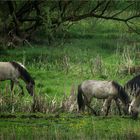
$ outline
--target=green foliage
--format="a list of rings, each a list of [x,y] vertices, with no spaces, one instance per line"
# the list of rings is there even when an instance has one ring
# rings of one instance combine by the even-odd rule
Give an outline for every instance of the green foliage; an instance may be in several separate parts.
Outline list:
[[[130,26],[130,30],[134,32],[139,32],[139,9],[140,2],[136,1],[128,1],[122,0],[118,1],[110,0],[105,1],[103,0],[76,1],[75,0],[69,1],[51,1],[53,0],[45,1],[41,1],[37,0],[35,1],[31,0],[25,1],[20,1],[14,0],[16,1],[0,1],[0,24],[1,28],[0,31],[3,35],[0,36],[3,40],[0,40],[0,42],[4,42],[5,39],[5,45],[11,46],[9,45],[14,46],[24,42],[22,41],[25,39],[30,40],[28,39],[32,37],[36,41],[39,35],[39,38],[45,38],[47,43],[49,44],[53,42],[57,42],[61,37],[62,41],[65,37],[69,26],[75,22],[81,21],[81,20],[90,18],[92,21],[92,25],[95,30],[95,26],[104,23],[108,26],[107,24],[110,24],[110,31],[112,29],[110,22],[104,22],[112,19],[113,22],[117,21],[121,26],[120,22],[121,22]],[[82,22],[85,30],[87,26],[87,22]],[[116,27],[115,31],[119,29],[117,28]],[[101,21],[100,19],[105,19]]]
[[[140,120],[136,121],[132,120],[129,118],[122,118],[113,116],[112,118],[108,117],[107,118],[99,117],[86,116],[81,116],[73,114],[50,115],[34,114],[29,114],[31,115],[25,114],[16,114],[12,116],[17,118],[9,119],[0,119],[1,123],[0,124],[0,136],[2,140],[7,139],[13,139],[16,137],[17,140],[28,139],[30,140],[35,139],[33,140],[42,139],[42,140],[49,139],[59,139],[63,140],[70,139],[78,139],[76,140],[85,139],[103,139],[105,140],[112,139],[116,140],[121,139],[125,140],[130,139],[138,139],[140,138],[139,131],[140,127],[139,126],[139,122]]]

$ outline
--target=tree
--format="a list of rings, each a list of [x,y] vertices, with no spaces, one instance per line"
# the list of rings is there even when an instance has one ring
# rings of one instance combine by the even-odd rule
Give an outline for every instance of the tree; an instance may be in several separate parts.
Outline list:
[[[55,1],[49,0],[32,0],[22,1],[14,0],[16,1],[10,0],[6,1],[4,1],[0,2],[0,19],[2,26],[2,28],[1,33],[3,30],[5,34],[10,37],[10,41],[14,43],[14,39],[17,38],[22,41],[25,40],[29,40],[35,31],[40,30],[41,27],[45,26],[49,30],[52,32],[56,30],[61,24],[62,26],[66,23],[68,24],[74,22],[87,18],[93,18],[109,20],[123,22],[132,30],[138,33],[139,33],[135,25],[135,21],[140,18],[140,11],[139,9],[140,5],[140,1],[127,1],[119,0],[121,1],[107,0],[77,0],[79,1],[71,0],[59,0]],[[125,14],[127,11],[127,15]]]

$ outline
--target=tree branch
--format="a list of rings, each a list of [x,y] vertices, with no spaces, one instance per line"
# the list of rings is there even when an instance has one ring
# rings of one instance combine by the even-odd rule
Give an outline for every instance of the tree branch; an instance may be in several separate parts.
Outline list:
[[[12,29],[12,30],[15,30],[16,34],[19,34],[19,25],[18,25],[18,20],[15,14],[15,9],[14,9],[14,5],[12,1],[7,1],[8,7],[9,7],[10,14],[12,16],[13,19],[13,22],[14,22],[15,26],[14,26],[14,29]],[[11,30],[11,29],[10,30]]]
[[[125,22],[126,20],[127,19],[120,18],[109,16],[105,16],[98,14],[100,15],[96,14],[92,13],[93,14],[90,13],[85,14],[76,16],[74,16],[66,17],[63,21],[63,22],[70,21],[78,21],[86,18],[91,17],[99,18],[109,20],[115,20]]]
[[[19,20],[22,22],[29,21],[37,21],[39,19],[35,18],[24,18]]]
[[[29,1],[28,1],[26,2],[25,2],[21,8],[16,12],[16,16],[19,18],[22,18],[25,13],[30,11],[32,9],[31,5],[33,4]]]
[[[105,3],[105,1],[104,1],[99,2],[98,0],[98,4],[90,11],[91,14],[96,11],[99,7]]]
[[[107,9],[111,1],[112,0],[109,0],[106,4],[103,10],[102,11],[101,15],[103,15]]]
[[[29,15],[29,12],[30,14],[33,9],[34,7],[36,9],[38,16],[40,13],[40,9],[39,11],[38,5],[39,5],[44,1],[42,0],[38,1],[29,1],[25,2],[23,6],[17,11],[19,12],[16,12],[16,15],[19,20],[20,21],[21,21],[25,14]]]
[[[120,11],[116,13],[113,15],[111,16],[114,17],[115,17],[119,15],[125,11],[130,7],[136,3],[134,1],[133,3],[129,5]]]
[[[140,34],[140,32],[137,31],[137,30],[130,26],[128,22],[125,22],[125,23],[129,29],[130,29],[135,32],[135,33]]]
[[[140,18],[140,13],[137,15],[135,15],[128,18],[125,20],[127,21],[131,20],[135,18]]]

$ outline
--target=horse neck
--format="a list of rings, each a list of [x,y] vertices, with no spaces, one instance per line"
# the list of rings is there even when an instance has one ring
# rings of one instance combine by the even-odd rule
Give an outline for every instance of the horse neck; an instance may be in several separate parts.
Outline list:
[[[26,80],[22,75],[21,78],[26,84],[27,85],[31,82],[27,80]]]
[[[27,84],[31,83],[32,82],[32,78],[29,73],[28,73],[26,69],[22,70],[25,72],[19,74],[21,74],[21,79]]]
[[[28,84],[33,81],[32,78],[26,69],[22,64],[15,62],[10,62],[10,64],[12,64],[12,65],[15,69],[16,71],[17,69],[20,75],[20,78],[27,84]]]
[[[123,104],[127,105],[129,102],[129,97],[126,92],[122,89],[120,89],[119,93],[120,91],[120,95],[118,96],[120,96],[120,100],[121,100]]]

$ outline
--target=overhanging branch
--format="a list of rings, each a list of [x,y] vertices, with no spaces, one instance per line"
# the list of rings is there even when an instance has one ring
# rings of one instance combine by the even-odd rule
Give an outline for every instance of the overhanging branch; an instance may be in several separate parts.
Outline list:
[[[112,17],[115,17],[119,15],[125,11],[133,5],[136,3],[134,1],[133,3],[129,5],[120,11],[112,15]]]
[[[125,23],[129,29],[130,29],[135,32],[135,33],[140,34],[140,32],[139,32],[130,25],[129,26],[129,22],[125,22]]]

